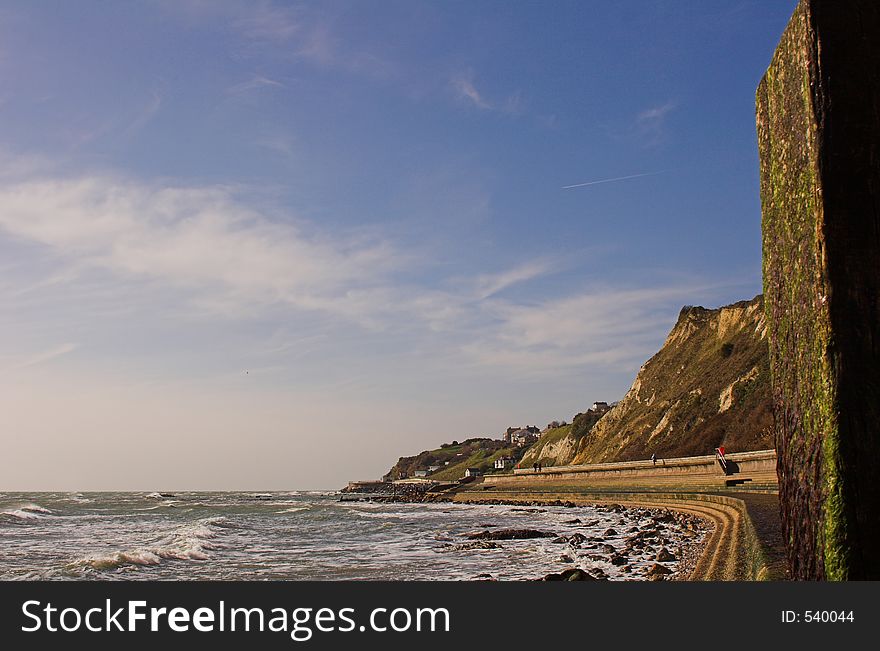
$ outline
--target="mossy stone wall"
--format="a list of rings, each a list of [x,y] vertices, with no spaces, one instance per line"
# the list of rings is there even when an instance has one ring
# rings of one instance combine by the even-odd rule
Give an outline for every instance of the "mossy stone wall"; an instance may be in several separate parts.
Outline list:
[[[880,3],[876,0],[801,0],[756,94],[762,206],[764,295],[768,329],[782,521],[793,579],[880,579]]]

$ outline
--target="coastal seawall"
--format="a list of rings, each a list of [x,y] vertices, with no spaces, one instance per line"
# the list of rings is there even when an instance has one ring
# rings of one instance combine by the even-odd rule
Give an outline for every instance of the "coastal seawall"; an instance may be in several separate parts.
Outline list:
[[[668,490],[673,487],[696,491],[713,491],[735,486],[757,490],[776,491],[776,454],[774,450],[727,454],[728,474],[723,471],[714,455],[665,459],[623,462],[549,467],[536,472],[532,469],[515,469],[512,473],[485,476],[480,486],[482,490],[497,490],[533,487],[537,485],[547,487],[598,488],[611,489]]]
[[[777,580],[785,578],[784,548],[779,520],[775,450],[727,454],[728,472],[722,470],[714,456],[689,457],[665,460],[628,462],[551,468],[538,472],[528,469],[519,469],[509,474],[489,476],[455,493],[453,501],[465,503],[506,503],[543,504],[559,501],[581,505],[614,503],[623,505],[666,508],[704,518],[714,526],[689,580]]]
[[[534,469],[516,469],[510,472],[489,475],[455,484],[424,481],[354,482],[347,488],[352,494],[344,499],[379,501],[448,502],[470,504],[515,504],[527,506],[560,506],[619,505],[628,508],[666,509],[704,520],[711,530],[687,580],[779,580],[787,578],[784,543],[781,532],[775,449],[725,454],[723,465],[714,455],[665,459],[551,467],[538,471]]]

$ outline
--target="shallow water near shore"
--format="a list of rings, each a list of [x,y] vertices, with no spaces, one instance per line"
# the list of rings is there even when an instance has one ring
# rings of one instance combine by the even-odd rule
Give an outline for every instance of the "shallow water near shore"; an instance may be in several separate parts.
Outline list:
[[[686,572],[677,559],[692,554],[705,532],[686,531],[680,521],[657,521],[656,514],[644,509],[610,509],[603,507],[536,507],[426,503],[340,502],[337,493],[305,492],[242,493],[223,492],[127,493],[0,493],[0,579],[117,580],[471,580],[481,578],[505,580],[533,579],[574,566],[613,580],[640,579],[656,561],[656,549],[663,544],[671,550],[676,560],[661,563],[675,574]],[[517,528],[552,532],[558,537],[497,541],[490,545],[476,546],[467,536],[476,532]],[[647,529],[657,532],[657,544],[628,550],[626,566],[611,564],[612,549],[620,552],[633,532]],[[574,546],[558,538],[581,534],[585,539]]]

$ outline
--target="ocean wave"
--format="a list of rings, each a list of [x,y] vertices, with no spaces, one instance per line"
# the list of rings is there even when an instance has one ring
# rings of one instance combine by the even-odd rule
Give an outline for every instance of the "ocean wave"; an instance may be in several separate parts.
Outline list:
[[[292,513],[306,510],[310,510],[311,507],[307,506],[296,506],[298,507],[293,507],[285,509],[280,511],[276,511],[277,515],[278,514]]]
[[[53,512],[49,509],[33,503],[29,503],[19,507],[22,510],[35,513],[44,514],[50,514]]]
[[[160,509],[177,508],[180,503],[176,500],[165,500],[160,503],[150,507],[143,508],[137,510],[144,511],[150,511]]]
[[[88,567],[97,570],[109,570],[118,568],[127,565],[158,565],[161,561],[160,557],[151,551],[143,550],[135,550],[131,551],[123,551],[104,556],[90,557],[78,560],[71,564],[71,570],[80,567]]]
[[[172,493],[151,492],[145,496],[150,499],[172,499],[178,496]]]
[[[19,509],[0,512],[0,516],[4,516],[7,518],[22,520],[38,520],[42,518],[39,515],[31,512]]]
[[[89,569],[103,571],[118,569],[125,566],[152,566],[160,564],[163,560],[194,561],[206,561],[210,559],[210,552],[223,549],[222,545],[211,541],[221,535],[224,528],[231,528],[224,517],[220,516],[195,521],[184,525],[162,538],[153,545],[96,556],[89,556],[75,560],[66,567],[74,573]]]
[[[21,505],[0,512],[0,516],[6,516],[6,520],[10,518],[24,521],[29,520],[42,520],[45,516],[53,514],[51,510],[34,503],[29,503]]]

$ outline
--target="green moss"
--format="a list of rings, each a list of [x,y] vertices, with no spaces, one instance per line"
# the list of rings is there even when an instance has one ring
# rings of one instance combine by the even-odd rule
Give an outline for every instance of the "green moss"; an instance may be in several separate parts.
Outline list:
[[[823,201],[819,170],[818,127],[815,114],[817,45],[811,26],[808,3],[799,4],[757,93],[759,147],[761,155],[761,175],[764,295],[770,350],[770,367],[776,413],[776,438],[780,467],[780,492],[785,533],[789,543],[789,558],[795,578],[846,579],[848,567],[846,501],[840,458],[840,441],[835,374],[829,351],[832,345],[825,252]]]

